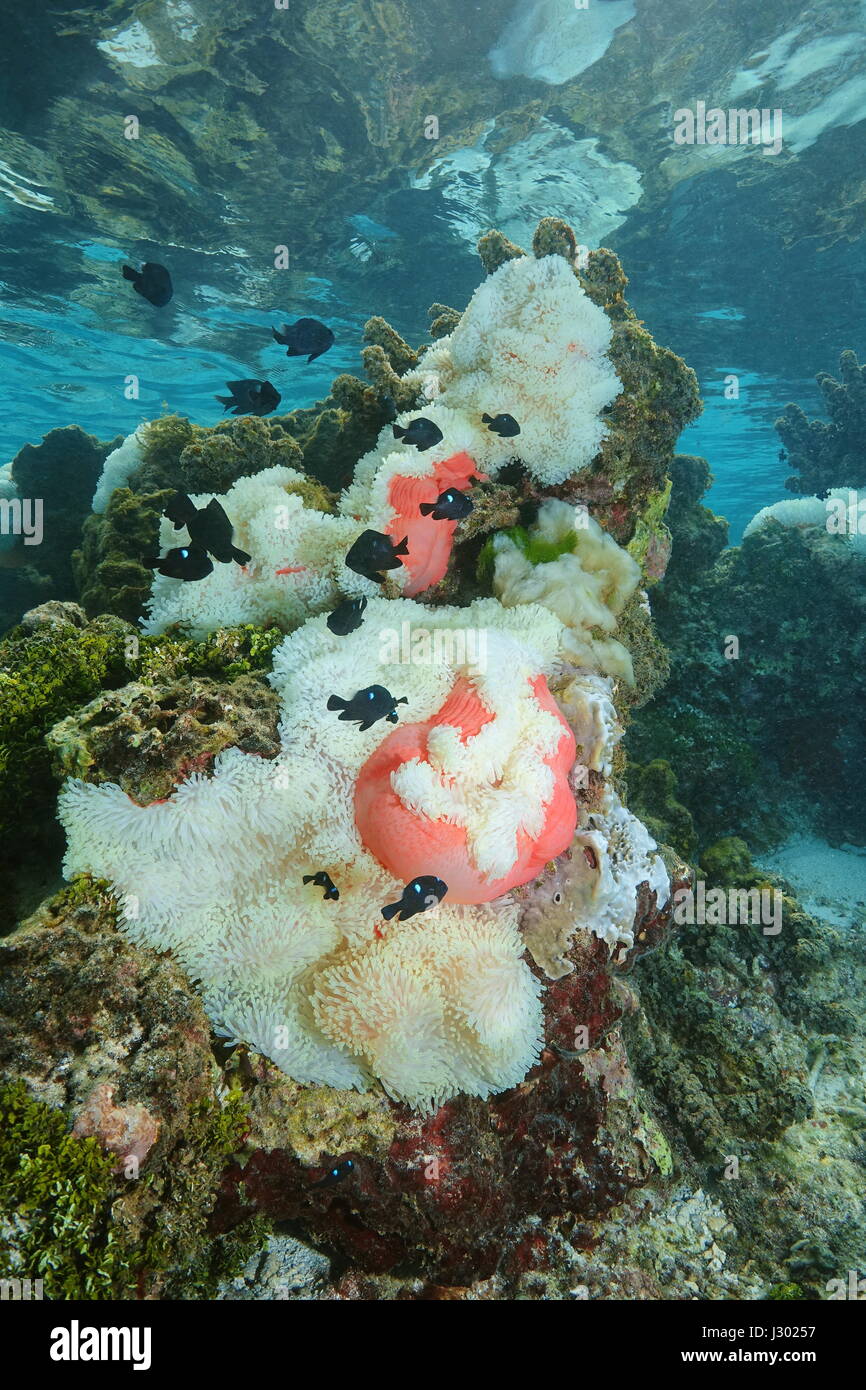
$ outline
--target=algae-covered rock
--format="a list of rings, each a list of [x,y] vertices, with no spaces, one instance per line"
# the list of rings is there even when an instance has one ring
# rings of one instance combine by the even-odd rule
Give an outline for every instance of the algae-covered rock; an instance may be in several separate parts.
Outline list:
[[[573,260],[577,252],[577,239],[573,230],[563,219],[552,217],[541,218],[534,234],[532,244],[532,252],[538,258],[549,255],[558,255]]]
[[[227,684],[200,677],[186,677],[155,686],[134,682],[102,695],[57,724],[45,736],[57,778],[68,776],[117,782],[140,805],[164,798],[191,773],[207,770],[218,752],[229,746],[266,757],[274,757],[280,748],[277,734],[278,702],[276,693],[260,676],[244,675]]]
[[[512,242],[500,232],[494,229],[489,231],[482,235],[477,244],[477,249],[486,273],[491,274],[498,269],[509,260],[518,258],[526,254],[521,248]]]
[[[681,577],[684,584],[693,583],[696,577],[715,563],[728,542],[728,526],[726,521],[701,504],[700,499],[712,484],[713,478],[706,460],[690,455],[675,455],[670,464],[671,492],[666,521],[672,535],[672,552],[667,569],[667,577],[672,581]]]
[[[141,615],[153,584],[153,570],[143,564],[144,556],[158,554],[160,516],[173,491],[168,489],[158,492],[139,493],[123,486],[113,491],[103,514],[92,514],[84,521],[80,547],[72,555],[72,567],[81,601],[89,616],[112,613],[134,624]]]
[[[693,859],[697,843],[691,812],[677,798],[676,778],[669,764],[660,758],[642,766],[632,761],[627,764],[628,806],[641,819],[655,839],[661,843],[670,845],[689,862]]]
[[[718,841],[704,850],[701,855],[700,866],[712,884],[727,887],[751,880],[754,875],[754,871],[748,846],[742,838],[731,836]]]
[[[71,600],[77,597],[72,568],[72,554],[79,542],[82,525],[90,512],[92,497],[106,457],[122,440],[122,435],[107,444],[73,425],[51,430],[38,445],[26,444],[11,463],[11,477],[20,497],[41,502],[43,539],[40,544],[20,547],[21,568],[3,573],[4,597],[0,620],[4,626],[17,620],[23,607],[50,599]]]
[[[81,610],[72,606],[62,611],[52,604],[43,622],[30,617],[26,627],[15,629],[0,641],[0,822],[6,831],[20,834],[43,819],[56,787],[44,738],[51,725],[104,689],[121,684],[127,678],[126,643],[133,630],[117,618],[101,617],[83,626]]]
[[[197,644],[176,633],[146,639],[122,619],[104,615],[89,621],[78,605],[51,602],[25,615],[21,625],[0,640],[0,820],[4,851],[0,865],[0,929],[7,930],[15,921],[19,890],[29,912],[53,881],[62,852],[62,840],[53,814],[61,767],[47,739],[52,727],[71,717],[60,740],[71,739],[65,750],[72,756],[72,744],[89,767],[75,713],[93,701],[104,712],[110,709],[109,728],[93,724],[88,733],[106,754],[113,748],[112,769],[120,772],[124,754],[120,720],[125,698],[114,694],[133,680],[150,691],[128,714],[127,734],[135,733],[141,750],[149,750],[142,770],[164,788],[165,774],[231,743],[235,737],[249,738],[255,752],[269,749],[272,691],[263,683],[241,685],[237,709],[225,711],[233,681],[270,668],[272,652],[283,634],[249,626],[219,631]],[[170,688],[185,678],[190,707],[184,710],[182,693],[176,691],[176,703],[160,703],[163,686]],[[132,771],[137,755],[127,746],[126,763]],[[163,773],[158,769],[161,755],[172,756]]]
[[[303,466],[308,476],[336,491],[350,483],[357,460],[373,447],[382,428],[394,415],[394,405],[382,398],[377,379],[383,376],[386,388],[391,383],[393,371],[382,346],[374,345],[362,351],[362,359],[373,368],[373,385],[343,373],[334,379],[328,397],[311,407],[300,408],[280,418],[278,423],[299,445],[303,453]]]
[[[430,335],[434,340],[449,335],[456,327],[461,316],[460,311],[441,304],[437,302],[431,305],[428,310],[428,316],[430,320]]]
[[[40,1272],[49,1298],[131,1298],[167,1293],[172,1278],[182,1278],[188,1293],[204,1294],[223,1273],[233,1270],[256,1238],[252,1230],[227,1246],[213,1245],[206,1226],[223,1166],[242,1141],[246,1120],[239,1092],[223,1092],[201,1002],[172,960],[135,947],[115,930],[113,902],[100,886],[83,880],[50,902],[0,945],[0,1114],[0,1201],[8,1220],[0,1226],[0,1245],[7,1267]]]
[[[705,1184],[710,1184],[739,1235],[734,1253],[768,1288],[778,1283],[778,1271],[788,1263],[798,1282],[823,1298],[827,1274],[809,1265],[812,1253],[799,1245],[805,1233],[819,1233],[824,1259],[846,1270],[866,1235],[858,1170],[864,1112],[853,1097],[861,1091],[866,1062],[853,1011],[840,1007],[841,992],[861,995],[865,965],[854,936],[809,917],[778,880],[762,880],[752,866],[744,842],[724,841],[704,854],[704,871],[729,885],[725,892],[762,893],[773,912],[744,921],[729,911],[719,920],[681,925],[674,943],[645,962],[635,983],[642,1006],[629,1015],[626,1040],[638,1076],[664,1110],[667,1132],[681,1135]]]
[[[248,416],[225,420],[212,427],[200,427],[181,416],[169,415],[150,422],[145,430],[141,464],[129,481],[137,492],[153,492],[168,488],[194,493],[224,493],[238,478],[251,475],[273,466],[286,466],[298,470],[303,469],[303,455],[297,443],[288,435],[275,418],[264,419]]]
[[[755,849],[777,843],[785,835],[793,803],[799,799],[814,808],[823,833],[833,842],[866,842],[866,809],[858,778],[866,747],[860,716],[866,655],[866,559],[822,527],[788,527],[773,523],[747,536],[741,546],[721,551],[726,527],[697,500],[710,475],[702,460],[677,458],[669,517],[675,546],[666,579],[653,589],[653,609],[660,636],[672,654],[671,681],[651,705],[643,707],[630,726],[627,740],[630,753],[640,763],[663,757],[675,771],[681,799],[693,813],[702,845],[738,833]],[[676,558],[682,540],[685,560]]]

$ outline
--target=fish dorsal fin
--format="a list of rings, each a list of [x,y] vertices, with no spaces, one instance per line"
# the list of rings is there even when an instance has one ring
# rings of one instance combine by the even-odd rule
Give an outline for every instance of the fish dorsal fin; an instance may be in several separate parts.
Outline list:
[[[212,498],[203,510],[213,522],[220,522],[232,529],[231,523],[222,505],[216,498]]]

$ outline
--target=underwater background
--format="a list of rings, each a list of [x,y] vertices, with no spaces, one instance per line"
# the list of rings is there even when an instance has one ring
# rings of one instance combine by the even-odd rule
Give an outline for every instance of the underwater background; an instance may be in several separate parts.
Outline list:
[[[823,1300],[866,1263],[866,1054],[862,1034],[866,897],[866,334],[866,0],[748,0],[700,8],[687,0],[233,0],[0,3],[0,952],[0,1278],[43,1280],[49,1298]],[[365,598],[371,622],[464,609],[485,633],[519,730],[505,751],[537,842],[488,899],[514,908],[513,936],[484,938],[503,975],[458,953],[458,931],[502,926],[483,896],[443,899],[441,960],[391,961],[386,940],[316,938],[292,977],[299,1041],[266,1045],[283,939],[262,917],[240,945],[231,912],[284,912],[283,872],[300,881],[339,815],[315,779],[333,760],[337,789],[365,776],[352,736],[306,719],[304,699],[364,684],[360,636],[346,631],[346,666],[334,668],[321,614]],[[474,501],[410,583],[340,566],[361,524],[396,541],[394,477]],[[165,516],[174,492],[221,499],[254,579],[316,571],[284,604],[267,585],[235,598],[236,560],[186,584],[156,561],[177,541]],[[543,717],[506,683],[522,661],[556,708],[586,776],[560,779],[578,819],[558,841],[538,785]],[[242,780],[223,820],[201,800],[201,835],[124,816],[217,783],[227,767]],[[393,851],[374,802],[364,848],[378,863],[354,884],[368,914],[419,871]],[[353,984],[374,957],[381,972],[358,1012],[404,1007],[381,1031],[407,1043],[399,1058],[349,1016]],[[292,767],[286,794],[315,808],[312,828],[280,820],[256,779],[269,760]],[[493,1041],[455,1035],[451,979],[463,969],[479,988],[468,1011]],[[231,415],[218,398],[248,380],[273,384],[276,409]],[[541,368],[573,336],[590,365],[558,386]],[[265,530],[268,469],[291,502],[285,541]],[[169,268],[172,296],[154,304],[133,283],[142,265]],[[27,544],[15,504],[40,498],[42,543]],[[398,440],[417,416],[437,421],[432,445]],[[326,935],[330,919],[317,893],[297,910]],[[441,1036],[406,981],[442,1004]],[[318,353],[309,328],[274,336],[310,319],[334,336]],[[363,746],[371,756],[399,716],[394,707]],[[481,410],[518,424],[516,437],[480,425]],[[196,913],[218,933],[195,955]],[[731,893],[761,907],[731,921]],[[418,677],[414,708],[442,697]]]

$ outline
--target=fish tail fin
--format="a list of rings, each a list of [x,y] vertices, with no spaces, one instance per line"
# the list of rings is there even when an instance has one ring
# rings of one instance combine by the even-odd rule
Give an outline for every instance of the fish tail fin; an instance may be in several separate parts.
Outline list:
[[[247,553],[238,548],[233,546],[231,550],[231,557],[239,565],[244,566],[249,563],[252,557]]]
[[[150,568],[157,568],[161,562],[161,558],[157,556],[147,556],[142,559],[143,566]]]
[[[303,884],[307,884],[313,881],[315,875],[304,875],[302,879]]]
[[[488,424],[492,423],[493,417],[487,413],[483,413],[481,418],[483,423]]]
[[[419,510],[422,515],[430,515],[435,509],[436,503],[423,503],[419,505]]]
[[[217,395],[215,398],[219,403],[223,405],[226,411],[236,404],[234,398],[230,396],[228,397]]]
[[[285,346],[289,340],[281,332],[274,328],[272,330],[274,340],[278,343]]]
[[[386,921],[390,921],[401,909],[401,902],[395,902],[397,903],[388,904],[381,909],[381,915],[384,917]]]
[[[399,439],[405,437],[408,432],[407,428],[394,423],[392,426],[392,430],[395,438]]]
[[[133,268],[127,265],[122,265],[122,274],[124,279],[134,282],[138,277],[140,273]]]
[[[331,695],[327,702],[327,709],[332,710],[345,710],[348,706],[348,702],[344,699],[335,695]]]
[[[393,553],[396,555],[408,555],[408,537],[405,536],[398,544],[393,545]]]

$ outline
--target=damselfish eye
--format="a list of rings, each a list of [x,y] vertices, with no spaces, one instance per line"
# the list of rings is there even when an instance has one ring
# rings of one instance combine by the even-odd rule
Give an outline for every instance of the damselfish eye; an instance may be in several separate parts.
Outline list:
[[[553,895],[553,903],[557,904],[561,903],[562,899],[562,893],[558,891]]]

